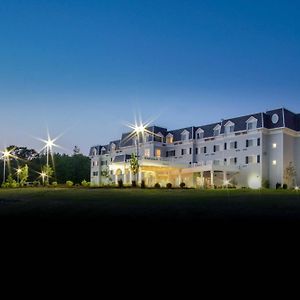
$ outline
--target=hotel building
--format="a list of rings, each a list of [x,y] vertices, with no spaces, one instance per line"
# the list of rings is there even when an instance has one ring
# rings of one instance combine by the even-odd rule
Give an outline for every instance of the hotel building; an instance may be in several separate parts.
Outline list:
[[[116,183],[120,180],[125,184],[129,184],[135,179],[130,168],[130,159],[132,154],[138,154],[139,166],[138,182],[144,181],[147,186],[153,186],[156,182],[163,186],[170,182],[174,186],[179,186],[182,181],[187,187],[206,188],[221,187],[225,185],[232,185],[239,187],[259,188],[268,182],[271,188],[275,188],[277,183],[286,183],[291,187],[300,184],[300,114],[296,114],[286,109],[282,108],[264,112],[251,114],[232,118],[208,125],[194,126],[173,130],[156,126],[149,126],[146,130],[152,133],[145,134],[145,138],[127,138],[131,133],[124,133],[120,140],[113,141],[106,145],[99,145],[91,147],[90,153],[91,163],[91,184],[98,185]],[[289,182],[285,182],[287,169],[292,166],[295,171],[293,178]]]

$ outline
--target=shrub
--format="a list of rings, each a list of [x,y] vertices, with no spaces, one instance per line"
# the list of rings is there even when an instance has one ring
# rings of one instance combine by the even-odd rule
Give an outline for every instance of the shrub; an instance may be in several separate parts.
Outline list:
[[[67,187],[71,187],[75,184],[71,181],[66,181],[66,185]]]
[[[289,187],[288,186],[287,184],[283,184],[282,188],[285,190]]]
[[[262,186],[264,188],[269,189],[270,188],[270,184],[269,180],[265,179],[264,181],[263,179]]]
[[[172,189],[172,184],[171,183],[167,183],[166,187],[169,189]]]
[[[89,187],[90,186],[90,182],[88,182],[85,180],[84,179],[81,183],[82,186],[85,187]]]
[[[160,188],[161,187],[159,183],[157,183],[153,186],[156,188]]]
[[[186,185],[183,181],[182,183],[181,181],[180,186],[182,189],[186,187]]]
[[[281,187],[281,183],[276,183],[276,189],[280,189]]]
[[[123,184],[123,180],[121,179],[119,180],[118,181],[118,186],[119,188],[123,188],[124,187]]]
[[[34,181],[33,184],[34,187],[36,187],[40,186],[40,182],[38,181]]]
[[[52,186],[55,187],[57,187],[58,184],[55,180],[53,183],[52,181]]]
[[[132,183],[132,187],[135,187],[133,188],[137,187],[137,184],[135,180],[133,180]]]
[[[146,188],[146,185],[144,180],[142,180],[141,183],[141,188],[144,188],[142,189]]]

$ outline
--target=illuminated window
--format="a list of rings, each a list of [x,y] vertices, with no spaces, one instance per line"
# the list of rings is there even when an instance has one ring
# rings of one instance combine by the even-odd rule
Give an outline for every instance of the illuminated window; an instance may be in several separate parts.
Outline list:
[[[146,157],[150,157],[150,148],[149,150],[148,148],[144,150],[144,156]]]
[[[273,143],[272,146],[273,149],[277,148],[277,144],[275,143]]]
[[[273,160],[272,163],[272,165],[275,165],[273,166],[277,165],[277,161],[275,160]]]
[[[166,143],[171,144],[173,143],[173,136],[172,135],[168,135],[166,139]]]
[[[156,149],[155,154],[156,157],[161,157],[161,149]]]

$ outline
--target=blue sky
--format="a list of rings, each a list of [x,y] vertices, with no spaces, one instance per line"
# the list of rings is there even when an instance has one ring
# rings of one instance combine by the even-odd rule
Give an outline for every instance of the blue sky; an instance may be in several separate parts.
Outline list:
[[[300,113],[300,36],[299,1],[230,1],[175,1],[138,1],[46,0],[0,0],[0,145],[16,144],[39,148],[40,144],[29,136],[44,137],[47,125],[53,136],[69,129],[59,143],[70,151],[76,143],[86,154],[90,145],[102,144],[119,137],[124,128],[123,121],[133,121],[135,111],[140,111],[144,118],[157,117],[156,124],[172,129],[215,122],[221,119],[283,106]]]

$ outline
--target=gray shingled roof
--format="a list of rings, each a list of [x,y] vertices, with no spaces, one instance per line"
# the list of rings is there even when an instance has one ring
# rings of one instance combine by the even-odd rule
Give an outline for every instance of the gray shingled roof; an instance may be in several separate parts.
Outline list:
[[[252,116],[258,120],[257,127],[260,128],[264,127],[270,129],[284,127],[284,126],[291,129],[296,131],[300,131],[300,114],[296,114],[284,108],[279,109],[271,110],[264,113],[257,113],[229,119],[226,119],[221,122],[214,123],[206,125],[198,126],[192,127],[194,126],[169,131],[165,128],[157,126],[150,126],[146,129],[156,134],[161,133],[164,137],[165,142],[165,138],[169,133],[173,135],[174,142],[181,140],[181,133],[185,130],[189,132],[189,139],[194,138],[196,132],[200,127],[204,132],[204,138],[213,137],[214,133],[213,130],[218,124],[222,125],[221,128],[221,133],[224,133],[225,128],[224,125],[229,121],[233,122],[235,125],[234,131],[240,131],[247,130],[247,125],[246,121]],[[110,151],[112,142],[116,145],[116,149],[127,146],[133,146],[134,142],[132,138],[128,139],[126,138],[130,135],[130,131],[122,134],[121,140],[118,140],[110,142],[109,145],[100,146],[100,145],[92,147],[90,151],[91,156],[94,148],[98,149],[97,150],[97,154],[100,154],[101,148],[105,147],[107,151]],[[273,125],[272,118],[274,114],[278,115],[279,119],[277,123]],[[151,136],[149,141],[158,140],[155,136]]]

